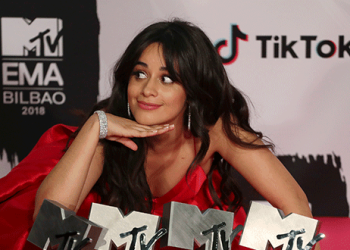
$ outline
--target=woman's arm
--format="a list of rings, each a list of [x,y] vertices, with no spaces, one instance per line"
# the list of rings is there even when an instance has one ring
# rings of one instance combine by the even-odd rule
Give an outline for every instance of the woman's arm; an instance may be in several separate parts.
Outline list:
[[[56,201],[70,209],[77,211],[85,198],[99,178],[102,172],[103,166],[103,148],[99,141],[99,121],[96,113],[89,118],[80,131],[67,151],[51,172],[44,180],[38,190],[36,195],[34,217],[38,214],[40,207],[44,199],[48,199]],[[157,135],[164,133],[173,129],[173,126],[165,125],[145,126],[124,118],[119,117],[106,113],[108,122],[108,133],[106,139],[119,142],[133,150],[137,150],[137,145],[129,138],[134,137],[145,137]]]
[[[272,152],[268,148],[254,149],[250,149],[239,146],[235,144],[228,138],[223,129],[221,118],[210,131],[210,138],[213,142],[219,154],[245,178],[263,197],[275,207],[282,210],[286,216],[287,214],[294,213],[312,218],[312,214],[308,202],[306,195],[296,181]],[[262,145],[264,143],[255,135],[238,128],[239,137],[244,141]],[[320,246],[318,242],[315,247],[315,250],[320,250]]]
[[[210,131],[210,138],[216,146],[218,153],[244,177],[263,197],[275,207],[280,209],[286,214],[295,213],[307,216],[312,217],[307,198],[305,194],[298,184],[291,175],[273,153],[268,148],[254,149],[244,148],[232,142],[227,136],[222,128],[221,119],[216,124]],[[254,141],[255,144],[263,144],[263,142],[254,135],[241,129],[238,129],[239,136],[243,141],[250,142]]]
[[[38,190],[36,195],[34,217],[35,218],[44,199],[54,200],[67,207],[72,210],[77,211],[79,207],[78,204],[79,200],[83,200],[80,196],[87,192],[84,189],[91,189],[94,184],[97,180],[102,172],[103,158],[101,154],[101,149],[97,150],[99,139],[99,124],[97,115],[94,115],[88,119],[75,139],[67,151],[58,163],[44,180]]]

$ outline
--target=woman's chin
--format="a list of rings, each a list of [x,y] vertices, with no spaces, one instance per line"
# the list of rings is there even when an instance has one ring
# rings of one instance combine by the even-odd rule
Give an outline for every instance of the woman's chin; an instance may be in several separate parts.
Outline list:
[[[166,124],[158,119],[150,118],[139,118],[135,117],[135,121],[140,124],[142,125],[151,126],[153,125],[157,125]]]

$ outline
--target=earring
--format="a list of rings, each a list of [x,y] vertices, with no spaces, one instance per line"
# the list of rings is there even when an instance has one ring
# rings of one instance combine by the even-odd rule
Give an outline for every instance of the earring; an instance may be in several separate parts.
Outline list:
[[[191,109],[189,104],[188,109],[188,122],[187,127],[189,132],[191,129]]]
[[[128,117],[131,118],[131,112],[130,107],[128,102],[127,105],[127,109]]]

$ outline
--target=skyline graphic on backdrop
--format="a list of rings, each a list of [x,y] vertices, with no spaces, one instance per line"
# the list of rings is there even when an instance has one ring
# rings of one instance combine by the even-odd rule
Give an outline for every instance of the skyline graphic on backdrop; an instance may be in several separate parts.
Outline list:
[[[342,174],[342,170],[341,157],[336,155],[334,154],[300,156],[298,154],[292,155],[281,155],[277,156],[303,189],[307,196],[312,207],[313,216],[349,216],[349,203],[347,199],[346,190],[347,184],[345,178]],[[236,172],[237,174],[238,185],[242,191],[245,201],[243,205],[246,207],[249,205],[250,200],[264,200],[262,196],[255,191],[245,179]],[[18,163],[18,157],[11,159],[7,159],[4,151],[0,160],[0,178],[4,176],[9,171]]]
[[[342,174],[343,169],[340,156],[333,153],[332,154],[322,155],[310,155],[306,156],[297,154],[293,155],[277,155],[279,159],[295,179],[304,191],[312,207],[313,216],[349,216],[349,204],[346,191],[347,185],[345,178]],[[237,183],[243,194],[244,200],[244,207],[247,208],[251,200],[262,201],[266,200],[237,172]]]

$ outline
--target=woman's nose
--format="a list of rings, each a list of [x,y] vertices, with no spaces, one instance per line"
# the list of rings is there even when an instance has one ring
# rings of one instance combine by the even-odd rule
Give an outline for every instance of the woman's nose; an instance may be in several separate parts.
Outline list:
[[[142,94],[145,96],[157,96],[158,92],[158,87],[159,83],[158,79],[151,77],[145,83],[143,87]]]

